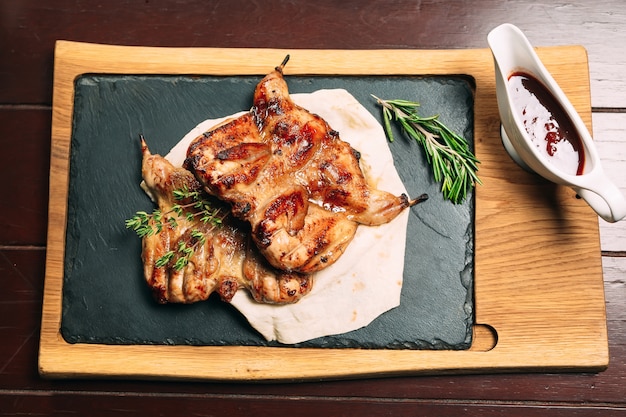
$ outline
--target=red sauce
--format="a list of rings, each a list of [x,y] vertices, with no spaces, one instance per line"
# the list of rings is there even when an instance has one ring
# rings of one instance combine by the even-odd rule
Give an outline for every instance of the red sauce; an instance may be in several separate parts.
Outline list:
[[[560,104],[544,85],[532,75],[522,72],[514,72],[509,77],[509,85],[513,104],[521,118],[526,130],[542,155],[549,161],[564,172],[573,175],[582,175],[584,166],[585,157],[582,145],[582,141],[572,121]]]

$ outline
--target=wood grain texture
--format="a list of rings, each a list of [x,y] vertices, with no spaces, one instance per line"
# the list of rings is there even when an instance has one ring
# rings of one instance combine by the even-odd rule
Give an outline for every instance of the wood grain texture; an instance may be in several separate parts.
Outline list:
[[[0,230],[0,245],[31,245],[44,246],[46,241],[49,163],[50,159],[50,111],[42,108],[32,108],[24,109],[12,108],[0,111],[0,145],[3,149],[0,153],[0,176],[4,184],[3,191],[4,197],[0,199],[0,212],[4,218]]]
[[[55,41],[60,39],[108,44],[154,46],[195,47],[254,47],[332,49],[390,49],[401,48],[428,49],[485,48],[488,31],[505,21],[515,24],[525,31],[533,44],[539,46],[581,44],[590,52],[591,91],[593,107],[626,107],[626,82],[621,74],[626,61],[626,33],[622,27],[626,14],[626,3],[614,0],[584,1],[542,1],[482,0],[475,6],[472,1],[441,2],[436,0],[346,1],[323,0],[314,2],[291,0],[266,1],[234,0],[195,1],[191,0],[166,0],[146,1],[118,0],[103,7],[77,0],[57,0],[53,5],[42,5],[38,0],[2,1],[0,8],[5,43],[14,47],[0,48],[0,74],[8,74],[0,79],[0,102],[51,103],[52,52]],[[19,85],[15,83],[12,74],[29,81]]]
[[[593,114],[593,133],[600,158],[602,162],[604,170],[611,180],[618,184],[622,193],[626,195],[626,171],[623,166],[626,160],[626,136],[624,130],[624,126],[626,126],[626,114],[622,113],[600,113]],[[626,246],[624,237],[626,236],[626,222],[609,223],[599,218],[601,234],[601,246],[603,251],[622,252],[626,252]]]
[[[442,49],[485,48],[487,31],[505,21],[519,25],[536,46],[581,44],[589,51],[594,136],[600,146],[603,160],[617,169],[618,184],[624,189],[622,166],[626,160],[618,155],[626,144],[623,125],[626,108],[626,83],[622,74],[626,55],[623,26],[626,4],[620,0],[585,1],[483,0],[445,2],[432,0],[338,1],[275,0],[262,2],[243,0],[163,0],[129,1],[57,0],[53,3],[30,0],[0,1],[0,146],[0,173],[5,185],[19,196],[19,202],[0,198],[0,279],[6,289],[0,297],[0,415],[33,414],[57,415],[74,414],[97,416],[128,413],[173,416],[184,414],[244,416],[285,414],[336,415],[411,415],[604,416],[623,415],[626,411],[626,284],[626,237],[622,224],[600,224],[605,285],[610,362],[608,370],[598,373],[539,373],[401,377],[344,381],[264,384],[171,382],[146,382],[130,380],[49,380],[38,377],[37,362],[45,257],[47,203],[54,44],[57,39],[144,46],[188,46],[341,49]],[[607,153],[601,150],[606,138],[615,143]],[[9,207],[16,203],[22,211]]]
[[[209,396],[193,396],[184,399],[178,396],[168,396],[152,404],[145,402],[138,406],[137,397],[130,395],[111,396],[77,395],[63,393],[52,397],[44,397],[32,395],[22,397],[16,402],[0,398],[0,406],[11,407],[24,415],[44,413],[52,409],[59,412],[71,413],[89,409],[94,409],[93,416],[118,414],[121,407],[126,413],[138,414],[148,413],[163,416],[173,416],[196,413],[200,410],[210,410],[211,415],[227,416],[252,415],[282,415],[296,412],[299,417],[318,417],[320,408],[334,417],[351,417],[357,415],[378,416],[401,415],[413,415],[417,409],[424,415],[435,415],[441,417],[455,417],[461,415],[502,416],[502,408],[513,409],[526,417],[545,416],[548,407],[539,407],[533,404],[519,405],[507,403],[477,404],[473,402],[457,401],[438,401],[434,400],[416,401],[411,400],[383,402],[378,399],[350,398],[321,398],[311,397],[298,398],[286,397],[277,402],[262,398],[246,398],[244,403],[241,398],[220,398],[214,399]],[[556,404],[549,407],[549,415],[556,417],[582,415],[592,417],[615,417],[623,415],[623,410],[602,406]],[[54,408],[54,401],[69,405],[60,410]]]
[[[59,42],[56,51],[53,111],[48,246],[39,365],[42,375],[56,377],[79,376],[115,376],[186,379],[257,380],[337,378],[419,373],[557,369],[601,370],[607,366],[608,355],[597,217],[568,190],[552,186],[516,167],[503,151],[499,140],[492,57],[488,50],[386,51],[294,50],[287,74],[468,74],[476,80],[475,115],[475,150],[481,161],[481,177],[484,183],[476,192],[476,227],[475,278],[476,323],[497,330],[497,343],[494,348],[486,327],[478,326],[473,348],[468,351],[436,351],[325,349],[299,349],[296,356],[290,348],[156,346],[67,345],[59,335],[62,305],[63,260],[74,79],[82,73],[147,74],[262,74],[282,60],[288,50],[188,49],[126,47]],[[586,53],[580,46],[540,49],[543,58],[587,123],[591,121],[588,84],[579,82],[587,76]],[[388,56],[393,56],[393,66],[389,65]],[[576,223],[575,231],[567,226]],[[254,364],[246,360],[255,356]],[[419,56],[419,68],[414,67]]]
[[[255,415],[274,415],[269,410],[301,414],[331,412],[335,415],[350,415],[351,405],[356,409],[362,406],[366,415],[451,415],[462,412],[466,415],[484,415],[488,412],[497,415],[528,416],[531,412],[539,416],[621,415],[626,395],[626,333],[623,328],[626,297],[626,286],[622,280],[626,269],[626,258],[611,258],[605,281],[609,332],[610,367],[600,374],[566,373],[399,377],[342,381],[262,384],[171,382],[146,382],[127,380],[50,380],[38,378],[36,366],[39,342],[36,332],[40,311],[41,288],[37,291],[29,288],[41,286],[46,251],[18,250],[0,251],[0,275],[15,280],[20,280],[25,284],[6,293],[0,304],[22,304],[18,311],[9,305],[0,318],[0,336],[3,340],[0,364],[0,414],[5,415],[36,413],[52,415],[69,411],[97,416],[111,415],[121,409],[167,416],[179,416],[181,412],[220,415],[218,411],[229,410],[229,416],[249,416],[253,407]],[[21,300],[14,300],[11,294],[22,293]],[[302,401],[306,401],[307,410],[302,410]]]

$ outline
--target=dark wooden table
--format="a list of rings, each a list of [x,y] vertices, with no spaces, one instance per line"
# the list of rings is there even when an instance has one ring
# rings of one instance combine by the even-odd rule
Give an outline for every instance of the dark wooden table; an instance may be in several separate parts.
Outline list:
[[[129,415],[141,413],[166,416],[197,415],[368,415],[428,415],[603,416],[626,415],[626,225],[600,222],[611,363],[606,371],[596,374],[520,374],[402,377],[347,381],[263,384],[193,382],[149,382],[121,380],[45,380],[36,371],[45,265],[54,41],[60,39],[123,45],[201,47],[260,47],[338,49],[403,48],[425,49],[485,48],[487,32],[505,21],[518,25],[535,45],[582,44],[589,52],[594,133],[606,170],[625,192],[626,140],[623,127],[626,123],[626,3],[619,0],[552,2],[479,0],[467,1],[335,1],[268,1],[114,0],[108,1],[82,0],[6,0],[0,1],[0,175],[4,189],[0,201],[0,277],[4,289],[0,294],[0,415]]]

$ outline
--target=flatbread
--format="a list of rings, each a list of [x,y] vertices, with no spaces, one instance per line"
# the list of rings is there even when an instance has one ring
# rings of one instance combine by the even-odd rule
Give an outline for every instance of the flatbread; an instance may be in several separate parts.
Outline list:
[[[391,222],[377,227],[359,226],[354,238],[343,255],[335,264],[315,274],[313,290],[296,304],[278,306],[256,303],[246,290],[237,292],[231,303],[265,339],[286,344],[294,344],[320,337],[345,333],[366,326],[379,316],[399,305],[403,276],[406,235],[409,211],[407,209]],[[349,93],[341,88],[304,94],[291,94],[295,103],[325,119],[331,128],[339,132],[341,138],[361,153],[361,166],[366,176],[373,186],[397,195],[407,192],[394,166],[393,160],[383,128],[373,116]],[[241,116],[243,112],[227,117],[204,121],[186,135],[165,157],[176,166],[182,166],[190,142],[209,129],[229,119]]]

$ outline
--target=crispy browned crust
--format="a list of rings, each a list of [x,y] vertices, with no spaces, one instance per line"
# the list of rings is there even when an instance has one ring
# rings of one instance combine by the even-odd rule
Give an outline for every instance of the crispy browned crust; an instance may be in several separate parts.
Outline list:
[[[369,186],[359,166],[359,154],[347,143],[320,117],[298,106],[291,100],[282,72],[282,65],[266,76],[256,87],[252,111],[196,138],[189,147],[185,166],[192,171],[208,192],[229,203],[235,216],[250,223],[254,241],[265,258],[277,269],[311,273],[331,265],[338,259],[352,239],[359,224],[380,225],[393,219],[410,204],[406,196],[396,196]]]
[[[189,171],[174,166],[161,156],[151,154],[143,141],[143,152],[142,173],[146,186],[154,197],[163,216],[161,232],[143,238],[142,258],[144,265],[144,277],[158,303],[192,303],[205,300],[214,292],[228,303],[239,289],[247,289],[257,302],[283,304],[296,302],[312,289],[312,278],[301,274],[280,271],[270,266],[251,242],[249,228],[246,224],[236,220],[229,214],[228,207],[217,200],[212,201],[216,207],[220,207],[222,223],[218,226],[201,222],[197,216],[191,219],[176,216],[176,228],[168,222],[173,204],[186,204],[192,201],[174,201],[173,191],[185,187],[190,191],[203,191],[201,185]],[[178,248],[179,242],[184,242],[189,246],[196,244],[196,248],[186,267],[179,271],[174,268],[175,256],[167,265],[158,267],[155,262],[167,252]],[[206,239],[204,245],[197,245],[198,240],[191,235],[194,230],[200,231]]]

